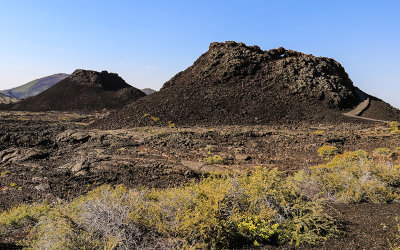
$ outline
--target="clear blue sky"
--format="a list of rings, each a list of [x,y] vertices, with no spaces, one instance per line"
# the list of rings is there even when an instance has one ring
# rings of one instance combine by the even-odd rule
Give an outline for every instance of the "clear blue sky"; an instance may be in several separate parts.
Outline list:
[[[132,85],[139,88],[149,87],[158,89],[175,74],[191,65],[199,56],[207,50],[210,42],[232,40],[252,45],[258,45],[265,50],[281,46],[319,56],[332,57],[342,64],[355,84],[365,91],[387,101],[396,107],[400,107],[400,49],[400,1],[350,1],[318,1],[296,0],[288,1],[214,0],[188,1],[166,0],[162,1],[80,0],[17,0],[0,0],[0,89],[10,88],[47,75],[57,73],[70,73],[77,68],[116,72]]]

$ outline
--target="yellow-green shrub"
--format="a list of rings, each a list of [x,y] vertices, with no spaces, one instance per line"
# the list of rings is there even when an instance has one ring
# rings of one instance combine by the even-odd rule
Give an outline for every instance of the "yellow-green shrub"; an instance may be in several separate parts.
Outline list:
[[[208,164],[222,164],[224,162],[224,158],[222,156],[218,155],[213,155],[215,156],[212,156],[204,158],[204,162]]]
[[[333,156],[337,154],[338,150],[338,148],[334,146],[326,145],[321,147],[320,146],[317,151],[320,156],[325,158],[328,159]]]
[[[41,218],[39,222],[31,229],[29,236],[25,242],[30,248],[35,249],[102,249],[100,248],[109,249],[113,248],[105,248],[106,245],[92,233],[79,226],[79,224],[72,217],[68,215],[69,213],[68,209],[58,207],[45,216]]]
[[[390,149],[386,148],[378,148],[376,149],[375,149],[373,153],[375,157],[376,156],[392,156],[393,152]]]
[[[33,205],[22,204],[0,214],[0,233],[3,233],[7,231],[12,230],[19,228],[28,228],[34,225],[38,222],[41,217],[47,214],[51,211],[52,207],[51,205],[45,203],[41,204],[31,204]]]
[[[395,134],[400,133],[399,127],[399,123],[396,121],[392,121],[388,123],[389,129],[390,127],[391,132]]]
[[[101,249],[154,247],[152,248],[233,248],[250,242],[255,245],[267,243],[290,242],[294,244],[313,243],[336,234],[337,228],[333,220],[322,212],[322,208],[317,202],[306,201],[299,192],[290,188],[292,184],[278,169],[268,170],[257,168],[244,176],[212,175],[202,181],[181,187],[162,189],[142,189],[130,190],[122,186],[113,187],[105,186],[96,189],[66,204],[59,204],[34,221],[36,225],[31,229],[27,244],[33,248],[60,249]],[[18,213],[12,211],[7,213],[16,218]]]
[[[207,247],[218,248],[233,247],[240,242],[251,242],[255,244],[282,241],[290,241],[295,244],[304,243],[312,243],[326,236],[331,236],[336,231],[336,227],[330,218],[323,214],[316,203],[305,202],[299,194],[291,191],[286,184],[286,180],[277,169],[270,171],[257,169],[250,174],[238,177],[221,177],[212,176],[199,183],[193,183],[187,187],[162,190],[153,190],[147,194],[148,201],[141,208],[131,213],[130,220],[136,223],[144,224],[169,237],[179,237],[188,244],[197,248]]]
[[[400,183],[400,167],[384,162],[374,160],[368,157],[365,151],[360,150],[353,152],[346,152],[343,154],[335,156],[331,161],[326,164],[312,167],[305,171],[301,171],[295,174],[292,178],[296,188],[304,195],[310,199],[322,198],[329,199],[336,202],[342,202],[347,203],[351,202],[370,201],[375,203],[390,202],[399,198],[399,191],[397,187]],[[315,184],[310,187],[309,183]]]

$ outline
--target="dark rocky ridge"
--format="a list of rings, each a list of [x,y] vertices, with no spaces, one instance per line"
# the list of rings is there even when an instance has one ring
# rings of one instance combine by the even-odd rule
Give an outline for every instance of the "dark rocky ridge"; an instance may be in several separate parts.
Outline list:
[[[77,69],[71,74],[70,79],[73,82],[78,85],[99,88],[110,91],[115,91],[120,89],[133,87],[128,84],[120,77],[115,73],[110,73],[106,71],[99,72],[88,70]]]
[[[343,113],[355,107],[360,101],[352,82],[343,68],[339,63],[332,59],[324,57],[317,57],[282,48],[263,51],[257,46],[246,46],[242,42],[211,43],[208,51],[199,57],[192,66],[177,74],[165,84],[160,91],[137,101],[94,125],[99,128],[109,128],[130,127],[146,125],[165,125],[169,121],[179,125],[227,125],[296,123],[300,122],[315,123],[327,122],[334,123],[353,121],[359,122],[357,119],[345,117]],[[379,112],[400,119],[400,113],[396,110],[385,108]],[[161,119],[151,119],[150,115]]]
[[[169,81],[164,84],[163,89],[174,86],[185,85],[200,85],[207,87],[228,83],[233,86],[239,84],[243,81],[248,80],[264,81],[267,85],[278,84],[285,88],[289,88],[292,94],[304,94],[322,101],[329,107],[341,109],[346,108],[350,108],[358,103],[358,98],[354,92],[354,85],[341,65],[333,59],[324,57],[315,57],[298,52],[282,48],[265,51],[261,50],[258,46],[247,46],[243,43],[229,42],[223,43],[215,42],[210,44],[209,51],[201,56],[191,67],[175,76]]]
[[[120,107],[145,96],[143,92],[129,85],[120,77],[116,74],[105,71],[100,72],[78,69],[68,77],[38,95],[28,98],[10,107],[8,107],[12,110],[39,111],[59,110],[60,111],[89,111],[100,110],[105,108],[112,109]]]

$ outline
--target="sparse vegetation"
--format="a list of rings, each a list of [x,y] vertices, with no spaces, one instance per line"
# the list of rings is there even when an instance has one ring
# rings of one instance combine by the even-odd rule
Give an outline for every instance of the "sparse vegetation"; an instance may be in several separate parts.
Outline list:
[[[122,186],[115,187],[105,186],[96,189],[70,203],[53,207],[46,205],[20,206],[0,215],[1,228],[7,230],[13,225],[21,226],[26,219],[29,223],[30,233],[25,243],[34,248],[44,247],[48,249],[84,248],[88,249],[141,248],[148,246],[157,247],[155,244],[165,244],[158,247],[181,248],[223,248],[239,246],[241,244],[260,244],[289,242],[296,245],[304,243],[312,244],[337,234],[337,228],[333,219],[323,213],[321,206],[317,201],[305,201],[300,193],[288,188],[288,182],[277,169],[269,170],[258,168],[244,176],[213,175],[198,183],[193,183],[188,186],[161,190],[149,189],[129,190]]]
[[[400,191],[398,188],[400,184],[400,165],[396,165],[383,161],[377,161],[368,156],[367,152],[360,150],[352,152],[346,152],[343,154],[335,156],[331,161],[326,164],[312,167],[305,171],[300,171],[293,176],[294,186],[308,199],[313,200],[322,198],[334,202],[346,203],[367,201],[375,203],[382,203],[391,202],[399,199]]]
[[[171,128],[175,128],[175,123],[171,122],[173,121],[168,121],[168,126]]]
[[[398,201],[400,197],[400,166],[376,156],[375,151],[370,155],[364,150],[334,155],[329,162],[300,171],[288,177],[277,169],[268,170],[259,167],[243,175],[211,174],[199,182],[193,182],[186,186],[162,189],[129,189],[123,186],[112,187],[107,185],[96,188],[85,195],[77,198],[68,203],[21,205],[0,214],[0,236],[16,230],[20,230],[27,233],[26,239],[21,243],[34,249],[74,249],[78,248],[97,249],[167,248],[192,249],[219,248],[234,248],[244,245],[283,244],[315,244],[327,238],[338,235],[339,230],[334,219],[324,213],[323,206],[324,202],[343,203],[368,202],[383,203]],[[224,159],[218,155],[210,156],[210,163]],[[376,149],[384,155],[388,155],[388,149]]]
[[[220,164],[224,163],[224,158],[222,156],[218,155],[213,155],[215,156],[212,156],[204,158],[204,162],[208,164]]]
[[[4,176],[11,173],[9,170],[4,170],[6,171],[2,171],[0,174],[0,177]]]
[[[374,153],[374,156],[392,156],[393,154],[393,153],[390,149],[386,148],[379,148],[375,149],[373,153]]]
[[[326,159],[330,159],[328,158],[335,156],[338,152],[338,148],[334,146],[326,145],[321,147],[320,147],[317,151],[320,156]]]
[[[400,132],[399,127],[399,123],[396,121],[390,121],[388,125],[392,133],[397,134],[399,134]]]
[[[396,230],[397,232],[395,234],[396,241],[395,242],[391,242],[389,241],[390,248],[394,250],[400,250],[400,224],[398,224]],[[396,216],[395,221],[398,222],[399,222],[399,217]]]
[[[161,119],[155,116],[150,116],[150,119],[154,121],[155,122],[157,122]]]
[[[34,204],[30,205],[22,204],[0,214],[0,235],[7,232],[22,228],[28,230],[32,227],[38,222],[40,217],[47,214],[51,211],[52,206],[43,202],[42,204]]]

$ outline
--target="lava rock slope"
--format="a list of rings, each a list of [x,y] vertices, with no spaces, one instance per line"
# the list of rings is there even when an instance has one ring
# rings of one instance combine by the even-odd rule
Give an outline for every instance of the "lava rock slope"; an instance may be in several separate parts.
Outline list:
[[[246,46],[245,44],[230,41],[223,43],[215,42],[210,44],[209,50],[198,58],[192,66],[177,74],[165,84],[158,92],[143,98],[127,106],[105,119],[94,124],[98,128],[113,128],[149,125],[175,124],[180,125],[230,125],[295,123],[302,121],[314,123],[352,121],[357,120],[342,116],[342,113],[355,107],[360,101],[352,82],[342,66],[334,60],[326,57],[317,57],[282,48],[265,51],[256,46]],[[395,113],[394,117],[400,117],[400,113]]]

